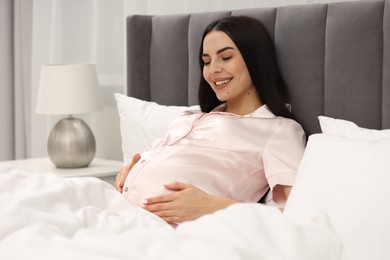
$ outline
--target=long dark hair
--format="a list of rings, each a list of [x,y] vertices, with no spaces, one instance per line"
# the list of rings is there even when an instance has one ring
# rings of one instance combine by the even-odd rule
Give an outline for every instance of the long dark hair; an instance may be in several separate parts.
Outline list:
[[[286,107],[286,103],[288,103],[288,93],[286,85],[281,75],[276,56],[274,45],[267,31],[261,22],[253,18],[242,16],[231,16],[215,21],[208,25],[203,34],[200,48],[199,61],[201,71],[203,71],[204,63],[202,59],[203,49],[203,42],[206,35],[212,31],[221,31],[227,34],[235,44],[239,50],[245,62],[252,80],[257,90],[260,100],[269,107],[269,109],[277,116],[279,116],[296,119]],[[222,102],[216,97],[214,92],[207,82],[203,77],[201,73],[201,77],[198,96],[201,109],[204,112],[209,112]]]

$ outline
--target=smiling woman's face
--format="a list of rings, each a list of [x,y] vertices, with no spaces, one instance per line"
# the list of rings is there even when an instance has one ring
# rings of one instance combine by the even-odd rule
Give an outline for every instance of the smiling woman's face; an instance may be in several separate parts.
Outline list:
[[[226,33],[219,31],[212,31],[204,37],[203,46],[203,51],[202,58],[204,63],[203,72],[203,76],[216,94],[217,98],[221,101],[227,102],[230,107],[244,104],[254,98],[258,100],[257,92],[249,74],[247,67],[240,52],[234,43]]]

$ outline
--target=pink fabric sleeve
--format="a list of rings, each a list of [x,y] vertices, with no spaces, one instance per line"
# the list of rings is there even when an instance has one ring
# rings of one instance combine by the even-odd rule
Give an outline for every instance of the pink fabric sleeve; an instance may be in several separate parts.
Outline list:
[[[286,198],[282,189],[273,189],[277,185],[292,186],[294,183],[298,167],[303,155],[306,141],[305,134],[301,126],[296,122],[294,120],[286,119],[276,130],[269,140],[264,149],[263,154],[264,168],[265,174],[272,192],[272,200],[277,203],[282,203],[286,201]]]

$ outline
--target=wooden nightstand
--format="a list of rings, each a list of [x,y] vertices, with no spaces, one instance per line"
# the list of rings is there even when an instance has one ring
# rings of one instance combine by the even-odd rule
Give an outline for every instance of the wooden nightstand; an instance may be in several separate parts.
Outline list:
[[[98,158],[95,158],[89,166],[84,168],[62,169],[55,167],[48,157],[44,158],[37,158],[17,160],[4,161],[0,161],[0,165],[6,166],[5,165],[24,171],[34,173],[53,173],[60,177],[96,177],[105,181],[111,184],[113,184],[115,180],[115,176],[123,165],[123,162]]]

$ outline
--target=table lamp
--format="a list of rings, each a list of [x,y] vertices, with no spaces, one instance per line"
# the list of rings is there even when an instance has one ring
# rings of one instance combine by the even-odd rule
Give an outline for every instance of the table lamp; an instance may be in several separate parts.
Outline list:
[[[59,115],[65,115],[67,116],[55,124],[49,135],[47,146],[49,158],[57,168],[79,168],[89,166],[95,155],[96,149],[96,145],[94,136],[91,130],[88,126],[82,119],[74,117],[73,115],[83,113],[98,111],[103,109],[98,84],[96,69],[94,64],[57,64],[53,65],[42,65],[41,70],[37,102],[36,112],[40,114]]]

